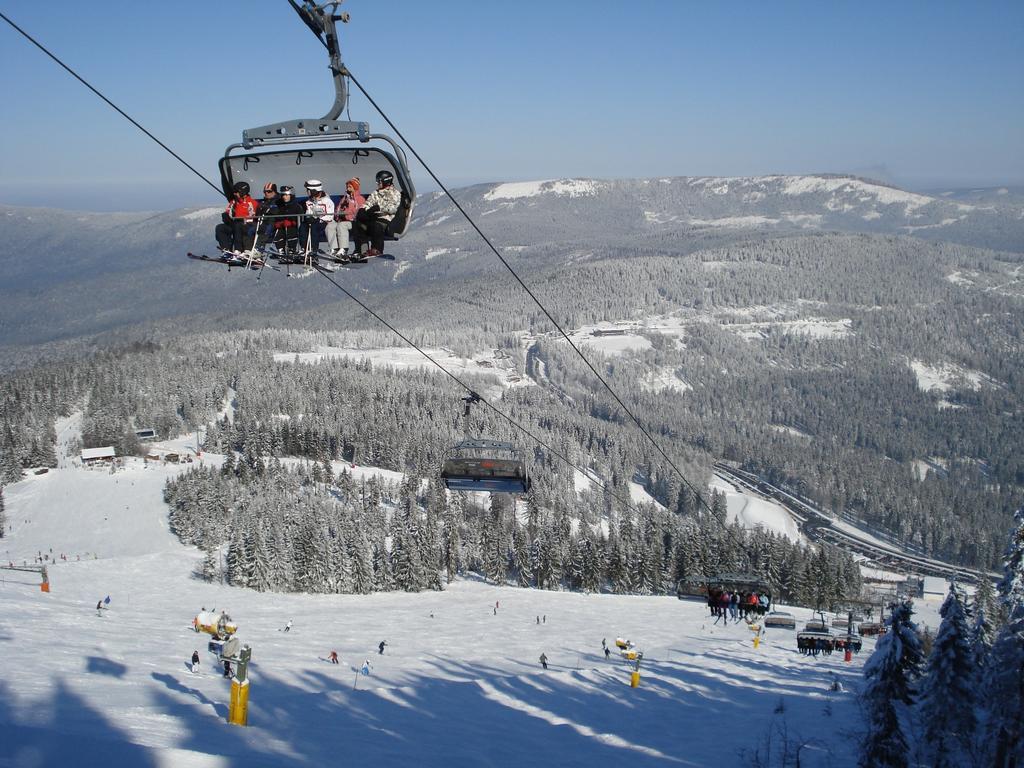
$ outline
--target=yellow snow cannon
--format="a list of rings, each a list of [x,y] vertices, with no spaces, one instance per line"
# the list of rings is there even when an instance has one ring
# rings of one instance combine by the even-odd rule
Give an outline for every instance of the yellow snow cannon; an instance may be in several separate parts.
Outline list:
[[[223,639],[229,637],[238,631],[238,626],[225,611],[219,613],[207,612],[199,612],[193,620],[193,627],[196,632],[204,632],[211,635],[216,639]]]

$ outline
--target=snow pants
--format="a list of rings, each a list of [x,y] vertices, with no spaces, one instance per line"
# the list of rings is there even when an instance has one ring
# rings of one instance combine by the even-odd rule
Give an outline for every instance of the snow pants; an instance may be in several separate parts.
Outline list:
[[[314,253],[319,249],[319,245],[327,236],[327,223],[316,219],[303,219],[299,229],[299,248]]]
[[[245,251],[250,249],[253,244],[254,226],[241,219],[234,219],[229,223],[223,223],[216,225],[215,234],[219,247],[223,250]]]
[[[372,248],[381,253],[384,251],[384,239],[390,220],[366,214],[361,208],[352,227],[352,237],[355,243],[356,250],[363,254],[367,241]]]
[[[332,252],[337,251],[346,251],[349,246],[349,233],[353,223],[349,221],[332,221],[327,226],[327,233],[328,245]]]

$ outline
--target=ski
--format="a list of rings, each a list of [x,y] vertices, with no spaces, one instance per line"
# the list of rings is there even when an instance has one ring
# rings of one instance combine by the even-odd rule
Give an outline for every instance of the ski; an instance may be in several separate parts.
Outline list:
[[[232,252],[230,254],[226,253],[216,256],[209,256],[205,254],[195,254],[189,251],[186,256],[191,259],[226,265],[230,268],[235,267],[246,267],[257,270],[265,266],[263,261],[259,256],[254,256],[251,260],[246,256]]]

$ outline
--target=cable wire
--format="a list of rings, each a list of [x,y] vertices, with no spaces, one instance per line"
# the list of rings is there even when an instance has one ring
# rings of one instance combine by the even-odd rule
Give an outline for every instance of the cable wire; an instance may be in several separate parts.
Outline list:
[[[322,267],[314,263],[313,268],[322,276],[403,341],[414,349],[471,395],[479,397],[473,389],[434,358],[339,283]],[[535,434],[484,398],[479,398],[478,402],[482,403],[518,430],[529,437],[552,455],[558,458],[568,466],[582,473],[585,477],[598,483],[607,493],[621,502],[629,509],[636,509],[632,500],[626,501],[612,489],[608,483],[599,477],[595,477],[591,471],[578,465],[548,444]]]
[[[697,501],[711,511],[710,506],[700,491],[688,481],[681,471],[586,357],[529,287],[525,283],[443,183],[347,67],[344,72],[356,85],[478,234],[598,379],[609,393],[676,473],[680,479],[693,493]],[[7,16],[0,11],[0,17],[19,33],[117,112],[219,194],[224,191],[113,102]],[[590,471],[574,463],[488,401],[481,400],[491,409],[554,456],[598,483],[607,492],[630,508],[635,509],[631,502],[626,502],[602,480],[594,477]],[[473,389],[462,381],[332,278],[319,266],[316,270],[363,309],[411,346],[468,392],[473,393]]]
[[[139,123],[120,108],[8,17],[0,11],[1,18],[102,100],[221,195],[222,190]],[[636,509],[630,501],[626,501],[611,489],[609,485],[599,477],[594,477],[590,471],[577,465],[491,403],[482,400],[488,407],[551,454],[596,482],[608,493],[625,504],[627,508]],[[470,393],[475,392],[471,388],[364,303],[338,283],[322,268],[316,267],[317,271],[362,308],[405,342],[415,349],[429,361]]]
[[[696,487],[690,483],[680,469],[662,448],[634,413],[630,410],[604,377],[597,370],[531,289],[527,285],[435,173],[347,67],[345,73],[386,122],[440,188],[504,266],[601,383],[623,411],[634,423],[647,439],[661,455],[683,483],[708,510],[713,512],[710,506]]]
[[[132,124],[166,151],[216,191],[219,195],[223,195],[223,190],[216,185],[149,131],[115,104],[76,72],[19,26],[6,15],[0,12],[0,17],[18,32],[64,69]]]

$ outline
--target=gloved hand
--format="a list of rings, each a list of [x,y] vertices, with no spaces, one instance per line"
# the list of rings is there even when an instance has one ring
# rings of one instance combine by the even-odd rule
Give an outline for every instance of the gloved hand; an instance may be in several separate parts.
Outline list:
[[[376,215],[380,211],[380,207],[377,203],[365,209],[368,215]]]

